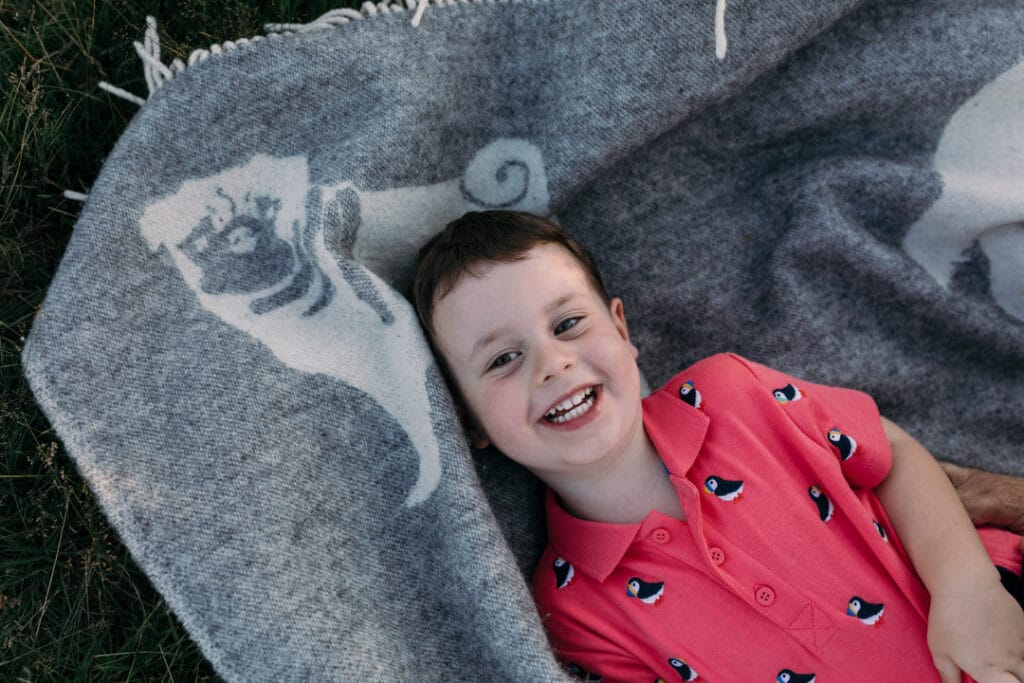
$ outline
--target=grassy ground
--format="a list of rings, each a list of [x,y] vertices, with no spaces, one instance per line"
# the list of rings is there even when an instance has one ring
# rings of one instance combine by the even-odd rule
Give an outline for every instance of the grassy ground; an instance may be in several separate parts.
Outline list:
[[[63,190],[87,191],[103,160],[137,108],[95,87],[104,80],[144,97],[147,92],[131,41],[141,40],[147,14],[158,17],[163,62],[226,40],[263,33],[262,24],[274,21],[306,22],[335,7],[360,7],[360,1],[216,0],[145,1],[141,0],[0,0],[0,367],[0,681],[97,681],[214,680],[215,674],[120,543],[33,400],[20,371],[19,352],[70,235],[80,204],[62,197]]]

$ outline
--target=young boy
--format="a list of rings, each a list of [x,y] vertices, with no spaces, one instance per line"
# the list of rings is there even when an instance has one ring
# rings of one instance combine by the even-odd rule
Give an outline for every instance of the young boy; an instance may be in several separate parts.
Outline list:
[[[644,400],[621,299],[608,297],[592,258],[552,222],[527,214],[497,211],[465,214],[424,247],[413,287],[414,303],[461,407],[474,446],[491,444],[546,483],[549,542],[533,580],[535,597],[555,650],[578,674],[611,680],[812,681],[959,681],[961,671],[981,681],[1024,681],[1024,613],[1002,585],[993,561],[1020,572],[1019,538],[996,530],[985,532],[990,558],[943,470],[912,437],[879,414],[872,400],[861,392],[812,384],[733,355],[715,355],[688,368]]]

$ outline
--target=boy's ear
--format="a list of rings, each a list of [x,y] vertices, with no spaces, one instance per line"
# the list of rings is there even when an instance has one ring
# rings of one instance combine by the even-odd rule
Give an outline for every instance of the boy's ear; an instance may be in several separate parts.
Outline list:
[[[609,312],[615,327],[621,337],[633,347],[634,356],[638,356],[638,351],[635,346],[630,342],[627,325],[624,313],[624,307],[622,299],[618,297],[611,298],[609,306]]]
[[[461,400],[458,401],[457,409],[460,419],[469,438],[470,443],[473,448],[480,449],[486,448],[490,445],[490,441],[479,426],[476,420],[463,406]]]
[[[490,441],[480,427],[476,419],[468,409],[456,382],[453,378],[444,356],[434,344],[432,339],[431,347],[440,367],[446,383],[450,390],[459,420],[464,430],[469,438],[470,444],[473,448],[482,449],[490,446]]]
[[[482,449],[486,448],[490,445],[490,441],[483,434],[483,433],[474,427],[471,427],[467,430],[469,435],[471,445],[477,449]]]

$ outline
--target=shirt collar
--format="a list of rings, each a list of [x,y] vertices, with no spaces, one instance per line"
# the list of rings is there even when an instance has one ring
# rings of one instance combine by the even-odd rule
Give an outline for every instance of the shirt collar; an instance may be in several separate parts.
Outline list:
[[[674,379],[670,384],[655,392],[643,400],[643,419],[645,430],[672,476],[684,477],[697,457],[703,444],[710,420],[702,410],[694,408],[681,399],[672,388],[680,383]]]
[[[621,560],[640,528],[641,524],[618,524],[585,520],[575,517],[563,508],[553,490],[548,487],[545,500],[548,537],[554,549],[575,567],[602,583]]]
[[[545,501],[548,537],[552,547],[575,567],[602,583],[618,565],[641,529],[643,523],[617,524],[584,520],[574,516],[563,508],[553,490],[548,488]],[[643,400],[643,415],[644,427],[671,475],[681,479],[695,460],[703,442],[709,421],[703,413],[687,404],[664,387]]]

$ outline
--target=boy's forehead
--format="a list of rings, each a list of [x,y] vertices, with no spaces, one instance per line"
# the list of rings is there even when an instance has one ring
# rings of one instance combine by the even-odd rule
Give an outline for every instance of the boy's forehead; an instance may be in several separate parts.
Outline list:
[[[510,298],[519,295],[535,296],[538,290],[548,290],[555,285],[569,287],[587,283],[587,277],[583,267],[568,250],[558,244],[542,243],[533,247],[520,259],[513,261],[479,261],[469,264],[467,271],[461,274],[447,293],[435,299],[436,304],[456,294],[464,295],[467,291],[473,294],[485,293],[490,290],[502,291],[502,298]],[[518,285],[514,290],[502,289],[510,283]]]
[[[441,346],[475,344],[477,340],[465,338],[469,336],[492,336],[496,325],[525,310],[543,310],[564,302],[572,296],[586,296],[592,288],[582,267],[568,251],[559,245],[541,244],[531,249],[524,260],[509,262],[493,262],[474,264],[471,272],[464,273],[448,293],[435,301],[434,322],[437,335],[447,342]]]

